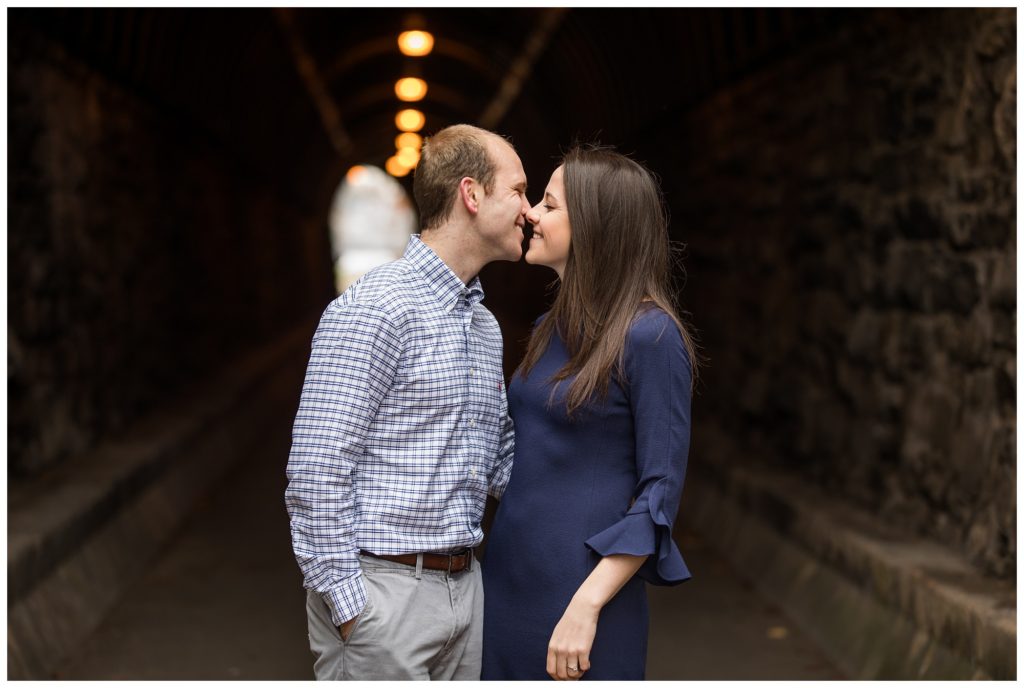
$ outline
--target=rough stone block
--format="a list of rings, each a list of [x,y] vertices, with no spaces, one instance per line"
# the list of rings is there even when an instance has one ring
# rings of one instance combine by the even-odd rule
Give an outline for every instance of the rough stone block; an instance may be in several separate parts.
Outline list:
[[[1016,347],[1016,311],[1004,312],[1006,311],[993,310],[991,313],[993,324],[993,345],[1008,351],[1015,351]]]
[[[1007,357],[1004,362],[996,367],[994,373],[1000,411],[1008,412],[1015,412],[1016,396],[1015,358]]]
[[[971,409],[958,425],[953,436],[949,454],[950,464],[947,470],[957,477],[952,487],[956,494],[950,496],[951,501],[963,500],[966,504],[976,504],[982,492],[987,476],[991,474],[993,466],[994,426],[991,416],[983,410]]]
[[[946,327],[949,353],[953,359],[970,366],[974,366],[986,364],[992,360],[994,336],[994,321],[991,311],[979,306],[972,313],[969,319],[965,322],[958,320]]]
[[[924,382],[911,392],[908,402],[904,428],[904,442],[908,441],[914,446],[926,447],[940,455],[944,454],[955,431],[956,421],[962,405],[960,398],[954,391],[940,380],[932,379]]]
[[[896,226],[895,230],[899,235],[912,239],[932,239],[940,237],[945,233],[945,220],[940,214],[933,211],[929,202],[919,197],[912,197],[907,204],[898,210],[895,217]]]
[[[981,289],[978,270],[973,262],[965,260],[958,260],[950,256],[939,255],[931,265],[930,275],[934,307],[938,311],[947,310],[966,316],[980,299]]]
[[[1008,169],[1016,171],[1016,64],[1013,64],[1001,84],[999,101],[996,105],[993,118],[997,145],[1003,160]]]
[[[990,302],[994,306],[1009,310],[1013,310],[1016,306],[1016,258],[1014,248],[1011,247],[1001,252],[995,262],[992,274],[992,281],[990,291]]]
[[[1015,224],[1012,217],[1005,213],[999,213],[977,209],[971,209],[955,213],[946,227],[946,234],[951,244],[958,249],[965,250],[981,248],[1002,247],[1012,235]]]

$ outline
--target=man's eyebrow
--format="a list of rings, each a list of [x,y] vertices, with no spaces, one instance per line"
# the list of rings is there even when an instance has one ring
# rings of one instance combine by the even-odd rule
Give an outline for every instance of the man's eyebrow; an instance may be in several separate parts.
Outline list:
[[[513,187],[513,188],[517,190],[525,193],[525,192],[527,188],[527,182],[525,181],[521,181]]]

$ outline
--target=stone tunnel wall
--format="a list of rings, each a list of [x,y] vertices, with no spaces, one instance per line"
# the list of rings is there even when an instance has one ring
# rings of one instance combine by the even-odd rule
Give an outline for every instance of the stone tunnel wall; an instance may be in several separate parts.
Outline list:
[[[1015,231],[1016,28],[1014,10],[878,12],[801,53],[726,89],[688,115],[678,129],[659,131],[653,140],[685,139],[672,160],[649,156],[655,168],[674,170],[666,183],[676,235],[690,243],[685,304],[693,314],[709,361],[696,402],[695,442],[710,424],[744,440],[749,462],[765,456],[806,476],[837,497],[852,499],[892,522],[959,547],[989,573],[1011,577],[1015,571]]]
[[[248,166],[244,158],[151,100],[128,92],[29,31],[11,31],[8,51],[9,156],[8,171],[8,465],[11,478],[33,474],[94,445],[199,379],[321,309],[333,292],[325,218],[280,192],[280,187]]]

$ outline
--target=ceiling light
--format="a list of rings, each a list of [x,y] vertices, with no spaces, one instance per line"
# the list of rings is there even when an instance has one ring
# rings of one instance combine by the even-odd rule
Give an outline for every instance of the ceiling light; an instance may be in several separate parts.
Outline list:
[[[406,109],[401,111],[396,115],[395,122],[399,130],[406,132],[416,132],[423,128],[425,121],[425,116],[419,110],[411,109]]]
[[[402,164],[398,159],[397,156],[392,156],[386,161],[385,166],[386,171],[391,175],[395,177],[402,177],[408,174],[411,168]]]
[[[427,85],[425,81],[421,79],[412,77],[406,77],[397,81],[395,85],[395,92],[398,98],[403,101],[410,102],[418,101],[424,98],[427,92]]]
[[[420,158],[420,154],[418,150],[414,148],[407,147],[398,149],[395,157],[397,158],[400,163],[410,168],[415,167],[418,163]]]
[[[434,41],[433,35],[425,31],[417,30],[402,32],[398,38],[398,46],[402,53],[408,56],[417,57],[424,56],[430,53],[433,47]]]
[[[418,134],[411,132],[405,132],[397,136],[395,140],[395,145],[396,149],[407,148],[411,148],[420,149],[422,146],[422,137]]]

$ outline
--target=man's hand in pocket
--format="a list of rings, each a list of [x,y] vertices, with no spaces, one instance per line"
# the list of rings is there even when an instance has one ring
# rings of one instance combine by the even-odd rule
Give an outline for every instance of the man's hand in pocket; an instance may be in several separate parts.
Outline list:
[[[347,641],[352,630],[358,620],[360,615],[358,615],[343,623],[339,628],[339,632],[343,641]]]

